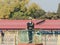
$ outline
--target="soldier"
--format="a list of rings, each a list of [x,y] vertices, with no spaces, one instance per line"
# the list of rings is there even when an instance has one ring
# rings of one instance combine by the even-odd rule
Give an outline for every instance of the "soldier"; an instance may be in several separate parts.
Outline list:
[[[29,22],[27,23],[28,35],[29,39],[29,43],[32,43],[33,36],[34,24],[32,21],[32,19],[33,18],[29,17]]]
[[[4,32],[1,30],[0,29],[1,35],[1,41],[3,44],[4,36]]]

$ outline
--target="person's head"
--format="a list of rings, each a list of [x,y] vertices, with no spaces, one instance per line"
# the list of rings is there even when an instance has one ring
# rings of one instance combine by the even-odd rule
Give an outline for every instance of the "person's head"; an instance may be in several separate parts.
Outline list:
[[[32,22],[32,17],[27,18],[31,21],[29,22]]]

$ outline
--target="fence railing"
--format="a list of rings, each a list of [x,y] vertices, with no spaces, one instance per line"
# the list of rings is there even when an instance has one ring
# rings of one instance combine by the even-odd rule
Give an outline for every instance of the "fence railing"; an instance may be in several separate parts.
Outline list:
[[[2,42],[2,37],[0,35],[0,45],[18,45],[20,43],[26,43],[24,44],[31,42],[29,41],[28,30],[18,30],[18,33],[6,34],[3,39],[3,40]],[[32,35],[33,37],[32,43],[34,44],[38,44],[43,43],[43,45],[53,45],[57,45],[58,39],[58,35],[50,34],[49,35],[45,34],[45,35],[40,33],[40,31],[39,30],[31,32],[34,34]],[[17,34],[17,35],[16,36],[16,34]],[[59,40],[60,40],[60,39],[59,38]],[[48,43],[49,43],[50,44],[48,44]]]

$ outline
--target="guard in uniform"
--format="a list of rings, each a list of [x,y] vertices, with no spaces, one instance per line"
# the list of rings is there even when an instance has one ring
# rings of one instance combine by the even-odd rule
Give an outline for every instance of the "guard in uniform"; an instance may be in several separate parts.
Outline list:
[[[29,43],[32,43],[33,37],[34,25],[34,24],[30,18],[31,21],[27,23],[28,35],[29,39]]]
[[[4,38],[4,33],[5,32],[1,31],[1,40],[3,44]]]

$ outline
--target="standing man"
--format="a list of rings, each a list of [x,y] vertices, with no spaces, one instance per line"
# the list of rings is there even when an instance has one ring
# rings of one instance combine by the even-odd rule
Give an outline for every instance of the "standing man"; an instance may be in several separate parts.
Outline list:
[[[33,39],[33,34],[34,26],[34,22],[33,24],[32,19],[33,18],[29,17],[29,22],[27,23],[28,35],[29,39],[29,43],[32,43]]]
[[[1,30],[0,29],[1,35],[1,43],[3,43],[4,39],[4,32]]]

